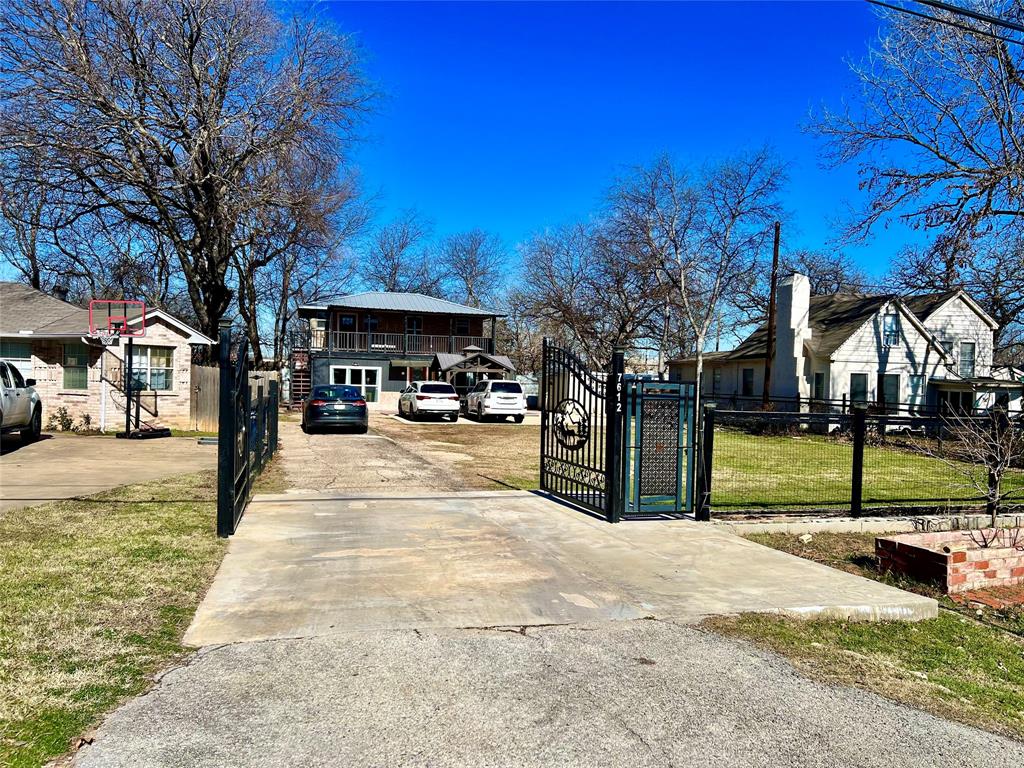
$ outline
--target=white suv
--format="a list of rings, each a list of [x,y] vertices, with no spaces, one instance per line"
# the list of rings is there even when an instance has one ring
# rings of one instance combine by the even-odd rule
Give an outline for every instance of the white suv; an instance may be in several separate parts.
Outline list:
[[[468,394],[466,400],[466,414],[475,416],[480,421],[490,417],[503,418],[511,415],[517,423],[523,423],[527,409],[526,397],[518,381],[496,380],[482,380]]]
[[[21,440],[27,443],[38,439],[41,432],[41,401],[34,387],[35,379],[24,379],[20,371],[14,366],[0,360],[0,433],[6,434],[13,431],[19,431]]]
[[[460,398],[452,385],[444,382],[430,381],[416,381],[403,391],[399,399],[398,407],[399,415],[414,419],[418,419],[425,415],[448,416],[452,422],[458,421],[460,406]]]

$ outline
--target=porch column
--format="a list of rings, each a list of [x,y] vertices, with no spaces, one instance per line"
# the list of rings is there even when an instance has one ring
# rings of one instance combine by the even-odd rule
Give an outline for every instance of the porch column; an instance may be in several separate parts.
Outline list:
[[[490,354],[496,354],[496,326],[497,318],[492,316],[491,321],[491,343]]]

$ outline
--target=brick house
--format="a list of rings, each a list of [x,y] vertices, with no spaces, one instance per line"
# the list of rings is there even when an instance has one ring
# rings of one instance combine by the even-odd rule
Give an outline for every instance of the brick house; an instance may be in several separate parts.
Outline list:
[[[63,406],[76,425],[81,425],[87,416],[91,428],[103,431],[124,430],[125,398],[123,387],[124,354],[127,344],[124,338],[106,348],[89,334],[89,311],[20,283],[0,282],[0,358],[17,367],[25,378],[33,378],[42,401],[44,430],[56,410]],[[146,337],[134,339],[133,365],[136,387],[142,387],[142,420],[154,425],[185,428],[190,426],[192,351],[194,347],[212,345],[214,341],[171,315],[159,309],[146,309]],[[138,316],[129,323],[140,322]]]

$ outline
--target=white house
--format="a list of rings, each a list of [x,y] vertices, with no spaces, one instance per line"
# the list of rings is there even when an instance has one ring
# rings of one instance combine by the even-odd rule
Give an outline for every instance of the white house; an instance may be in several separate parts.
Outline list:
[[[838,294],[812,297],[807,276],[795,274],[781,281],[778,288],[775,355],[770,384],[770,395],[774,402],[805,405],[814,401],[836,408],[854,402],[872,403],[890,411],[962,411],[999,404],[1020,412],[1024,378],[1018,369],[993,366],[993,339],[997,325],[972,298],[960,290],[914,296]],[[726,407],[752,407],[761,402],[767,350],[767,325],[754,330],[735,350],[705,354],[702,394]],[[694,359],[669,361],[671,380],[695,380]]]

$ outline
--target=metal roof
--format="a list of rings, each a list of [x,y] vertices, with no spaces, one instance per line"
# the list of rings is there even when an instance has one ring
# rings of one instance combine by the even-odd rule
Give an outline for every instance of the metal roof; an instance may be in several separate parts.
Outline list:
[[[397,292],[365,292],[354,294],[330,297],[314,304],[301,305],[300,310],[322,310],[330,308],[341,308],[406,312],[430,314],[463,315],[485,317],[504,317],[502,313],[484,308],[476,308],[421,294]]]

